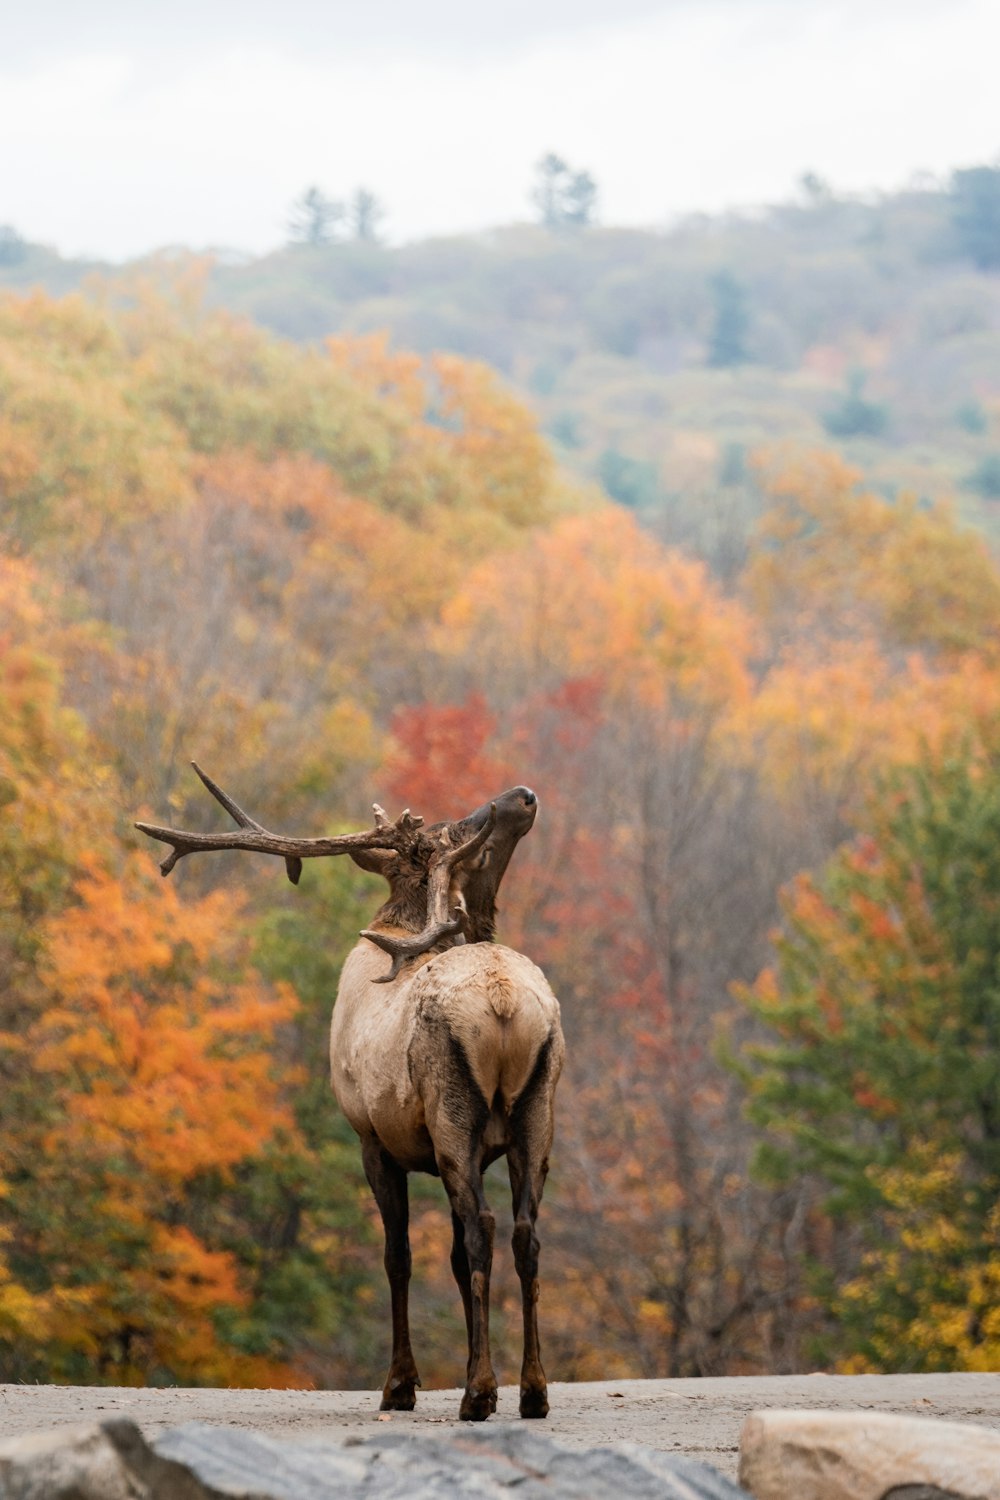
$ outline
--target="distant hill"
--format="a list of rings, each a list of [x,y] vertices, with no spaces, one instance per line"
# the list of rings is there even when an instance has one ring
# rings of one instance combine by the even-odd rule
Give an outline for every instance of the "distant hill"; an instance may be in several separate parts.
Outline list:
[[[728,575],[740,562],[746,528],[759,506],[752,456],[775,446],[832,446],[865,471],[868,481],[888,496],[907,490],[927,502],[953,496],[963,518],[996,536],[1000,474],[1000,170],[981,168],[957,174],[950,189],[913,190],[868,201],[837,199],[815,182],[805,200],[749,216],[689,219],[667,232],[594,228],[560,233],[526,226],[393,248],[359,242],[291,246],[261,259],[214,258],[205,288],[208,297],[295,341],[386,331],[395,347],[451,351],[488,362],[528,399],[563,463],[578,476],[597,482],[669,540],[686,544]],[[79,265],[29,245],[18,263],[0,267],[0,285],[67,290],[101,267]]]

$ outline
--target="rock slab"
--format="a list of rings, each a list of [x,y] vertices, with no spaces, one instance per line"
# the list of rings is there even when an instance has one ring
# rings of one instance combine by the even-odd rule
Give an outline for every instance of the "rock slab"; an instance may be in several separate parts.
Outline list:
[[[187,1467],[153,1452],[135,1423],[123,1419],[97,1424],[74,1425],[0,1441],[0,1500],[169,1500],[216,1500],[214,1496]]]
[[[133,1422],[120,1420],[0,1441],[0,1500],[330,1500],[466,1500],[509,1500],[513,1491],[522,1500],[594,1500],[594,1496],[614,1496],[618,1500],[747,1500],[745,1492],[706,1465],[635,1444],[573,1450],[527,1428],[494,1424],[484,1428],[458,1428],[439,1437],[388,1431],[369,1438],[284,1441],[239,1429],[194,1423],[168,1431],[149,1445]]]
[[[775,1410],[751,1414],[741,1431],[739,1474],[741,1484],[758,1500],[1000,1500],[1000,1433],[985,1427],[883,1413]]]

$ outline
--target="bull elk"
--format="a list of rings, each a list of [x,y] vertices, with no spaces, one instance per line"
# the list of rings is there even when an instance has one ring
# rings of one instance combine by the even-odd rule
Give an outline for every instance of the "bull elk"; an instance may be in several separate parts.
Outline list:
[[[297,839],[269,833],[195,765],[202,782],[238,823],[239,833],[203,835],[138,822],[139,830],[173,847],[160,866],[164,876],[188,853],[235,848],[284,857],[290,880],[297,884],[304,859],[346,853],[362,868],[385,877],[391,893],[344,963],[331,1029],[331,1080],[339,1105],[361,1140],[364,1169],[382,1216],[392,1315],[392,1356],[381,1399],[381,1410],[413,1410],[418,1379],[408,1328],[409,1249],[407,1173],[419,1171],[441,1176],[452,1210],[452,1269],[462,1295],[468,1337],[468,1362],[460,1418],[483,1421],[496,1407],[497,1387],[489,1349],[489,1298],[495,1222],[484,1193],[483,1172],[492,1161],[507,1155],[514,1214],[513,1253],[522,1293],[524,1344],[520,1389],[521,1417],[546,1417],[549,1403],[537,1332],[538,1254],[536,1223],[553,1135],[554,1092],[565,1056],[558,1004],[541,971],[522,954],[493,943],[497,892],[515,847],[535,822],[537,799],[526,787],[513,788],[461,820],[425,827],[407,811],[393,822],[375,805],[372,830],[331,838]]]

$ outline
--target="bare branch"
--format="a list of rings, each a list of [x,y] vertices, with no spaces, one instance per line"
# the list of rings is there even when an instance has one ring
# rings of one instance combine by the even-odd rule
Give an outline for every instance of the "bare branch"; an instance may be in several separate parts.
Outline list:
[[[223,805],[240,827],[240,833],[202,834],[141,822],[134,824],[141,832],[172,846],[172,852],[160,864],[161,873],[166,877],[180,859],[191,853],[236,849],[284,857],[289,878],[296,885],[301,874],[303,859],[337,855],[359,849],[377,849],[400,852],[412,848],[423,820],[410,814],[408,808],[393,824],[380,807],[373,808],[375,825],[371,830],[329,838],[299,839],[271,833],[254,820],[192,761],[196,772],[211,794]]]

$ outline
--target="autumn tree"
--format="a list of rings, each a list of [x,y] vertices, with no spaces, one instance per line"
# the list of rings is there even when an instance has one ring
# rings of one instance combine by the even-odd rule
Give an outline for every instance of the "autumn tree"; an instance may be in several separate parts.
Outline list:
[[[85,724],[64,702],[60,654],[69,634],[61,626],[59,593],[28,561],[0,554],[0,1086],[4,1098],[0,1176],[0,1338],[7,1378],[28,1378],[39,1370],[25,1353],[61,1308],[31,1284],[30,1265],[19,1260],[15,1233],[18,1222],[17,1186],[51,1117],[51,1101],[34,1076],[28,1035],[45,1011],[49,996],[43,973],[46,957],[45,926],[65,908],[86,853],[108,853],[114,840],[100,813],[100,800],[110,781],[106,771],[87,762],[88,739]]]
[[[763,479],[772,502],[760,521],[745,579],[759,614],[782,625],[795,617],[799,632],[854,637],[873,632],[887,649],[916,648],[952,656],[971,650],[994,652],[1000,626],[1000,575],[981,535],[959,524],[947,505],[925,506],[905,494],[893,503],[865,488],[860,473],[831,454],[813,454],[779,465]]]
[[[803,875],[788,889],[775,963],[743,994],[770,1038],[750,1050],[747,1067],[753,1119],[768,1132],[759,1163],[772,1178],[787,1182],[810,1176],[823,1186],[833,1220],[863,1233],[869,1247],[863,1258],[832,1267],[840,1281],[826,1292],[837,1346],[855,1369],[985,1368],[998,1334],[988,1308],[996,1276],[994,1219],[1000,1186],[1000,1071],[996,1062],[1000,1014],[996,977],[1000,964],[1000,810],[995,753],[924,763],[885,779],[869,806],[863,833],[835,856],[819,879]]]
[[[490,681],[491,720],[473,712],[476,699],[406,711],[399,783],[463,786],[465,770],[483,757],[511,764],[540,794],[544,817],[522,851],[501,912],[501,933],[540,959],[563,1000],[573,1107],[562,1115],[547,1207],[547,1242],[560,1259],[563,1288],[551,1341],[559,1368],[572,1375],[713,1373],[725,1367],[738,1348],[750,1362],[783,1351],[780,1310],[789,1280],[781,1232],[794,1212],[794,1193],[778,1199],[747,1182],[747,1159],[736,1094],[712,1055],[715,1025],[729,1004],[727,981],[762,961],[776,883],[795,869],[795,849],[752,771],[731,759],[732,715],[750,697],[750,622],[716,592],[700,567],[651,543],[632,518],[619,511],[566,520],[514,557],[483,563],[446,608],[442,652],[460,652],[467,681]],[[587,1333],[597,1319],[604,1331],[598,1347]]]
[[[46,924],[42,975],[48,1003],[21,1033],[20,1058],[47,1104],[42,1116],[19,1122],[6,1139],[11,1170],[6,1207],[9,1266],[35,1297],[34,1357],[49,1374],[130,1384],[156,1380],[304,1383],[254,1326],[253,1305],[260,1286],[259,1246],[247,1259],[234,1224],[247,1169],[280,1142],[295,1157],[295,1132],[268,1054],[278,1027],[293,1017],[297,1002],[289,989],[270,992],[234,961],[238,936],[229,899],[220,894],[188,907],[129,864],[119,877],[91,859],[74,887],[75,901]]]

